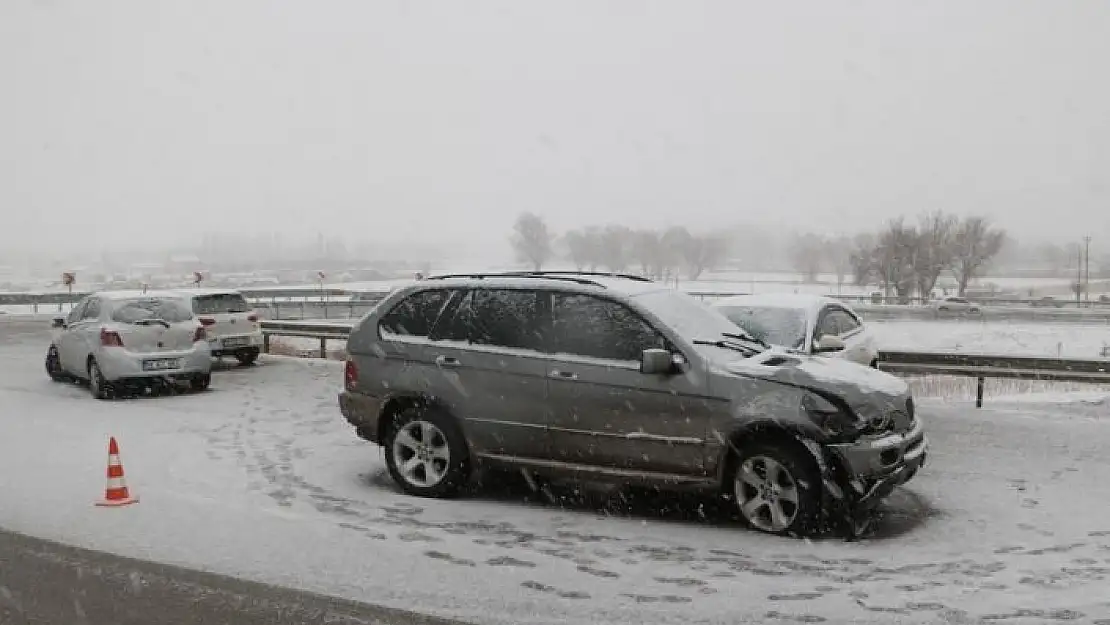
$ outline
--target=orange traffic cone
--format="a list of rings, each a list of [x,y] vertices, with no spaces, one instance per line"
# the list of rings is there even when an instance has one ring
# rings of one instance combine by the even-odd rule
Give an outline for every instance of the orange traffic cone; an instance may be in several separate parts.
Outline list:
[[[108,507],[118,507],[138,503],[138,497],[131,498],[124,476],[124,470],[119,457],[119,449],[115,438],[111,436],[109,446],[109,454],[107,472],[107,483],[105,499],[96,503],[97,506]]]

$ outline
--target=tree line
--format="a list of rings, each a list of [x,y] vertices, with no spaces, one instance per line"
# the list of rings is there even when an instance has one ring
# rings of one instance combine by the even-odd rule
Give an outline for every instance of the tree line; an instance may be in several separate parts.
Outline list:
[[[852,238],[840,237],[830,238],[812,234],[798,235],[793,242],[791,254],[796,269],[809,281],[815,281],[819,272],[827,269],[837,276],[839,286],[849,276],[856,285],[874,285],[898,296],[930,296],[942,274],[949,272],[955,281],[959,295],[963,295],[972,280],[983,275],[989,264],[1002,248],[1006,240],[1005,230],[993,227],[987,218],[979,216],[960,218],[937,210],[920,216],[915,224],[901,217],[889,221],[877,232],[859,234]]]
[[[561,235],[554,233],[543,218],[533,213],[523,212],[516,219],[509,239],[519,261],[529,263],[537,272],[554,260],[570,261],[578,270],[621,272],[632,270],[644,276],[660,280],[676,279],[681,273],[693,281],[707,270],[716,268],[727,259],[730,249],[728,236],[714,234],[695,234],[680,226],[671,227],[664,230],[636,229],[617,224],[610,224],[573,229]]]

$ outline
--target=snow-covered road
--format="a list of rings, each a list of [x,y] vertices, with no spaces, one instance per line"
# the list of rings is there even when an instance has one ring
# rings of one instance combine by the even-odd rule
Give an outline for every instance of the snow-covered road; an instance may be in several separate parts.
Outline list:
[[[341,363],[270,357],[254,368],[220,370],[209,393],[96,403],[83,388],[49,383],[40,366],[48,337],[40,323],[4,322],[0,324],[0,527],[73,544],[354,599],[486,623],[736,623],[745,622],[972,623],[1042,623],[1055,620],[1110,625],[1110,488],[1110,402],[1097,396],[1080,405],[996,401],[979,411],[967,404],[924,403],[921,409],[934,442],[930,467],[891,500],[875,537],[854,544],[832,539],[809,542],[766,536],[740,528],[712,513],[701,519],[696,502],[662,514],[645,504],[601,514],[589,505],[558,507],[499,490],[453,501],[414,499],[401,494],[390,485],[378,448],[357,439],[338,414],[335,397],[341,382]],[[129,483],[142,502],[129,508],[105,510],[91,505],[103,492],[107,436],[118,437]]]

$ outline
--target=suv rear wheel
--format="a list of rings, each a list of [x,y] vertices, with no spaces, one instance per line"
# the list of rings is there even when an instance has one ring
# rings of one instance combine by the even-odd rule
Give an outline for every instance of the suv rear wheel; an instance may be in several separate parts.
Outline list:
[[[463,434],[456,421],[441,410],[421,405],[410,406],[395,414],[383,442],[389,472],[391,476],[406,493],[417,496],[443,498],[456,494],[467,480],[469,471],[469,454]]]
[[[793,447],[769,443],[755,443],[741,448],[737,454],[731,488],[741,516],[749,525],[764,532],[805,536],[814,531],[820,510],[819,491],[821,480],[812,460]]]

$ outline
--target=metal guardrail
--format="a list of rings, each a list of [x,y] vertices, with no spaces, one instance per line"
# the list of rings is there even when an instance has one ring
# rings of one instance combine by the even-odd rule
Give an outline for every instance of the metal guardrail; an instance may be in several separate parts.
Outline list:
[[[323,321],[261,320],[260,324],[263,334],[263,351],[267,353],[270,351],[270,340],[272,336],[307,338],[317,339],[319,343],[318,357],[327,359],[327,341],[332,340],[346,340],[349,336],[354,323]]]
[[[277,319],[284,318],[360,318],[386,295],[386,291],[366,291],[350,292],[338,289],[238,289],[251,304],[265,317]],[[64,312],[66,304],[72,304],[89,294],[85,292],[57,293],[0,293],[0,306],[30,306],[34,314],[57,312]]]
[[[974,354],[880,351],[878,364],[880,369],[891,373],[972,377],[977,379],[976,408],[982,407],[985,379],[990,378],[1054,381],[1063,381],[1110,384],[1110,359],[1068,359],[1040,357]]]
[[[1042,357],[934,352],[880,351],[878,360],[879,370],[902,375],[938,375],[976,378],[976,408],[982,408],[985,378],[1080,382],[1110,385],[1110,359],[1069,359]],[[270,336],[285,336],[320,339],[319,355],[322,359],[327,357],[327,340],[346,340],[350,334],[353,323],[322,321],[297,321],[267,320],[261,322],[264,338],[264,350],[269,352]]]

